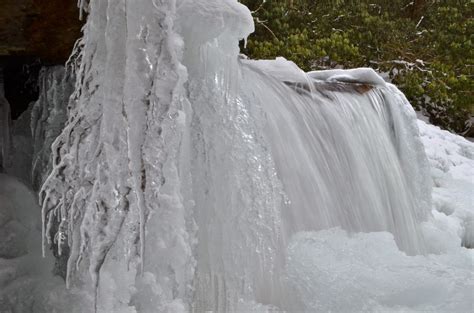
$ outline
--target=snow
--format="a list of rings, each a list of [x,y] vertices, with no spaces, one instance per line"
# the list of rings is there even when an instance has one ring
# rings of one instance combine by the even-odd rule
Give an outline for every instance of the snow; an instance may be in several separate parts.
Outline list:
[[[419,120],[418,125],[420,129],[421,138],[424,144],[431,168],[431,175],[433,182],[433,204],[434,216],[436,220],[444,220],[444,228],[451,233],[457,234],[463,245],[467,247],[474,247],[474,241],[474,144],[461,137]]]
[[[304,83],[308,81],[308,77],[306,73],[299,68],[294,62],[287,60],[282,57],[278,57],[274,60],[252,60],[248,59],[242,60],[243,63],[251,66],[261,71],[266,74],[275,78],[281,81],[288,81],[295,82]]]
[[[348,83],[367,84],[375,86],[386,86],[387,84],[381,76],[371,68],[341,69],[333,69],[329,70],[313,71],[306,73],[299,68],[295,63],[282,57],[278,57],[273,60],[258,60],[242,59],[242,63],[247,64],[247,65],[281,81],[285,82],[300,83],[308,83],[313,80],[320,82],[335,82]]]
[[[309,232],[296,234],[289,246],[288,259],[288,279],[298,303],[304,304],[296,309],[308,312],[390,312],[394,311],[413,312],[471,312],[473,304],[472,293],[474,286],[472,267],[473,250],[459,249],[449,254],[421,256],[407,256],[398,249],[391,234],[386,232],[349,234],[343,230],[335,228],[314,233]]]
[[[335,81],[351,83],[358,83],[376,85],[385,86],[385,82],[383,78],[378,75],[372,68],[358,68],[354,69],[348,69],[344,70],[340,69],[317,71],[308,72],[308,76],[314,79],[324,81]]]
[[[246,39],[250,34],[254,32],[254,25],[252,16],[248,8],[233,0],[184,0],[178,1],[177,10],[177,18],[176,23],[178,26],[178,30],[188,44],[195,47],[205,43],[210,42],[219,37],[224,33],[227,33],[231,40],[236,40]]]

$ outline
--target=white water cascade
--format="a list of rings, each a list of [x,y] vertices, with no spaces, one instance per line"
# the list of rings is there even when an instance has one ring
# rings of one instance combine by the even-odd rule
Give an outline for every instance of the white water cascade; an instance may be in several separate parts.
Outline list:
[[[52,168],[40,191],[43,225],[43,254],[49,254],[51,248],[59,257],[56,267],[65,272],[67,289],[56,293],[68,295],[68,312],[241,312],[308,311],[346,310],[317,293],[326,290],[324,274],[320,281],[301,269],[327,265],[323,256],[340,255],[331,244],[346,236],[347,252],[353,254],[365,243],[370,255],[370,244],[386,244],[390,254],[405,258],[408,267],[430,252],[422,225],[430,218],[431,198],[431,181],[427,159],[419,136],[415,113],[401,92],[368,69],[304,73],[292,63],[281,58],[271,61],[251,61],[239,55],[238,41],[247,37],[254,29],[249,10],[234,0],[134,0],[92,0],[79,2],[88,13],[83,37],[77,45],[71,60],[76,78],[75,90],[68,103],[67,122],[52,146]],[[322,253],[318,259],[313,259],[304,252]],[[50,77],[60,82],[63,76],[53,72]],[[371,238],[372,232],[392,233]],[[314,240],[310,232],[318,232],[322,235]],[[388,275],[391,283],[401,277]],[[356,303],[357,297],[348,294],[347,298]],[[51,106],[59,107],[58,102],[53,99]],[[384,298],[385,294],[365,295]],[[355,310],[368,309],[361,304]]]

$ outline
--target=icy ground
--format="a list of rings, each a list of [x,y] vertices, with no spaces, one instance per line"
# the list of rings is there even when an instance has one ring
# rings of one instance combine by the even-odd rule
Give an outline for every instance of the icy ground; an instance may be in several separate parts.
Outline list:
[[[349,234],[341,229],[331,229],[318,232],[302,232],[295,235],[289,246],[287,268],[288,282],[303,307],[309,312],[352,312],[359,311],[382,312],[473,312],[473,263],[474,251],[460,246],[473,247],[474,193],[474,143],[419,120],[418,125],[431,167],[433,186],[433,216],[423,225],[433,253],[426,256],[407,256],[397,248],[392,235],[386,232]],[[0,312],[40,313],[45,312],[83,312],[78,304],[89,296],[75,294],[75,290],[66,291],[62,280],[51,275],[52,260],[41,258],[40,214],[35,195],[15,178],[0,174],[0,235],[2,239],[0,246]],[[261,311],[262,306],[256,305],[252,311]],[[136,312],[125,308],[123,312]]]
[[[37,204],[37,197],[32,191],[17,179],[0,173],[0,304],[0,313],[46,313],[87,312],[81,310],[79,306],[74,305],[74,291],[65,291],[64,280],[52,274],[54,258],[48,254],[46,258],[41,257],[41,230],[40,209]]]

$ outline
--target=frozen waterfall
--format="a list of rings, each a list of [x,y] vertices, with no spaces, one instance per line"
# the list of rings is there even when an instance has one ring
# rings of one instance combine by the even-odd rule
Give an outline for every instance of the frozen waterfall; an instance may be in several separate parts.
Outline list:
[[[82,38],[76,90],[71,99],[69,119],[64,130],[53,145],[53,169],[41,191],[47,243],[54,244],[59,254],[65,249],[70,251],[67,267],[68,286],[88,279],[80,268],[87,267],[98,297],[99,308],[113,310],[101,294],[112,292],[129,294],[129,301],[150,301],[155,306],[181,305],[199,310],[230,311],[250,300],[286,308],[283,277],[286,246],[290,237],[298,231],[323,229],[339,226],[350,231],[391,231],[401,249],[412,254],[423,252],[423,241],[418,226],[427,213],[430,194],[423,151],[416,136],[415,117],[405,99],[394,87],[355,83],[326,83],[303,73],[283,60],[255,62],[238,59],[238,40],[246,37],[254,29],[248,10],[234,1],[180,1],[157,5],[153,2],[93,1],[89,4],[90,16]],[[127,272],[139,291],[132,295],[119,272]],[[140,298],[158,290],[159,294],[147,300]]]
[[[348,275],[350,266],[337,258],[346,252],[359,261],[358,250],[367,248],[370,256],[387,247],[384,257],[402,260],[403,268],[418,267],[432,250],[422,224],[431,219],[431,171],[419,135],[415,112],[399,90],[368,69],[303,73],[294,63],[281,58],[269,61],[252,61],[239,54],[238,41],[247,37],[254,29],[249,10],[234,0],[94,0],[78,2],[89,13],[83,37],[77,44],[69,63],[69,73],[58,67],[42,73],[42,95],[33,108],[32,120],[34,147],[33,153],[35,184],[44,181],[40,191],[43,255],[56,255],[56,272],[64,273],[67,290],[56,291],[58,304],[62,295],[68,294],[68,312],[251,312],[348,310],[349,302],[337,306],[332,298],[324,299],[325,288],[332,297],[338,292],[324,286],[333,280],[323,269],[338,265],[336,272]],[[396,279],[406,279],[420,291],[432,290],[416,284],[417,278],[431,280],[434,273],[420,270],[415,276],[393,274],[382,269],[388,278],[382,283],[398,293],[390,299],[382,288],[358,295],[377,300],[377,309],[389,308],[405,291],[394,285]],[[357,264],[355,274],[348,281],[364,280],[369,267],[384,267],[375,261]],[[357,310],[367,309],[354,292],[348,295]],[[458,255],[461,276],[467,273],[465,255]],[[448,286],[449,277],[441,275],[439,283]],[[433,268],[442,267],[438,261],[429,259]],[[51,145],[50,163],[45,146]],[[71,76],[76,76],[73,93]]]

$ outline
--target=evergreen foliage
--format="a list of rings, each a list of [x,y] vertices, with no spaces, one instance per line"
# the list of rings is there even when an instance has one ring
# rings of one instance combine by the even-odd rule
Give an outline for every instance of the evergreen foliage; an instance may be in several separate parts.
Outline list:
[[[283,56],[293,61],[305,70],[311,70],[341,67],[346,68],[367,66],[388,74],[392,80],[407,96],[414,107],[429,116],[431,122],[444,128],[465,135],[470,129],[469,119],[474,113],[473,99],[474,29],[474,0],[364,0],[360,1],[342,0],[241,0],[253,13],[257,32],[251,35],[243,52],[253,58],[273,58]]]

